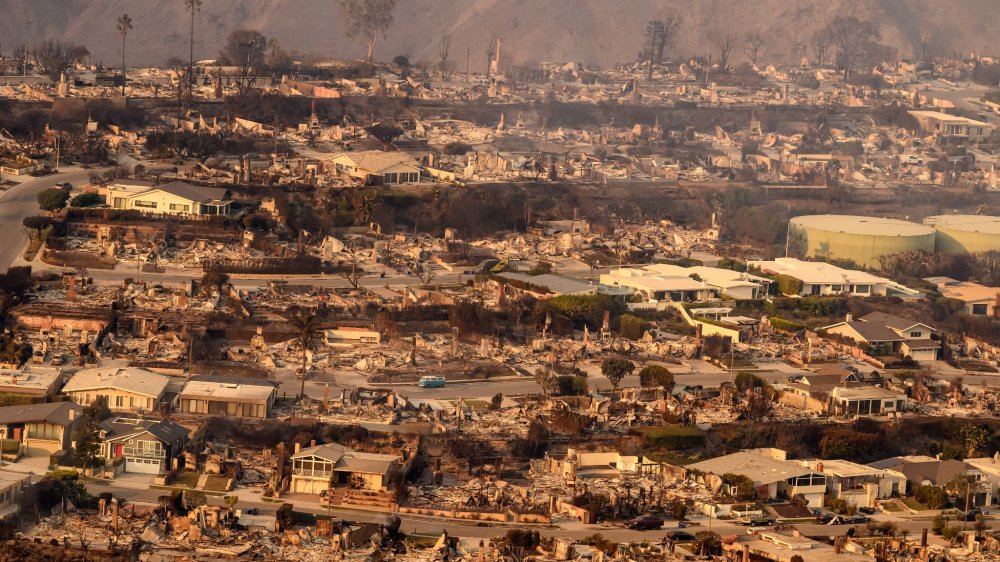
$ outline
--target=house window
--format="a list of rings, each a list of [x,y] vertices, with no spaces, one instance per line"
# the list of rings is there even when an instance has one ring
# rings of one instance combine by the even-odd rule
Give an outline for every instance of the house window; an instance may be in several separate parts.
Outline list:
[[[119,395],[115,397],[115,407],[120,408],[124,407],[124,397]]]
[[[869,285],[857,285],[855,288],[855,292],[859,294],[867,294],[871,292],[871,286]]]
[[[911,331],[908,335],[912,338],[919,338],[923,335],[921,331]]]
[[[843,286],[841,285],[834,285],[831,287],[831,291],[835,293],[838,293],[843,291]]]
[[[985,316],[988,312],[988,304],[972,304],[972,314],[975,315]]]
[[[168,208],[172,211],[189,212],[191,206],[180,204],[170,204]]]
[[[396,173],[386,173],[384,177],[385,179],[385,183],[397,183],[398,174]]]
[[[133,203],[133,207],[142,208],[148,208],[153,209],[157,208],[157,202],[140,201],[138,200]]]

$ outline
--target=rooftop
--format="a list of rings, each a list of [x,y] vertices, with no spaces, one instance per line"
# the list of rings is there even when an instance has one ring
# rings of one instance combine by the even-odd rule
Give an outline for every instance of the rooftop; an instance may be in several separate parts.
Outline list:
[[[333,155],[334,160],[341,156],[346,156],[356,164],[358,168],[376,173],[399,164],[405,164],[411,166],[416,167],[416,162],[408,154],[396,152],[370,151],[361,151],[357,152],[346,152]]]
[[[861,284],[872,285],[888,283],[888,280],[865,272],[845,269],[823,262],[804,261],[796,258],[783,257],[770,261],[752,261],[750,264],[772,274],[788,275],[809,284]]]
[[[556,294],[571,294],[582,293],[596,290],[596,286],[580,281],[552,274],[530,275],[514,272],[505,272],[497,274],[499,278],[528,283],[537,286],[546,288]]]
[[[755,453],[743,451],[695,463],[686,467],[698,471],[720,475],[730,473],[746,476],[753,479],[755,483],[762,484],[785,480],[789,478],[809,474],[815,471],[794,462],[777,460]]]
[[[164,443],[171,443],[180,439],[186,439],[190,432],[186,428],[178,424],[164,420],[156,420],[119,416],[108,419],[100,424],[103,430],[107,432],[107,437],[122,437],[147,431]]]
[[[274,387],[269,384],[246,384],[214,382],[190,380],[185,385],[180,395],[213,398],[223,400],[243,400],[266,401],[276,392]]]
[[[989,287],[973,282],[961,282],[954,284],[942,285],[938,287],[939,292],[945,297],[966,302],[991,301],[996,300],[1000,292],[1000,288]]]
[[[19,370],[0,369],[0,387],[7,392],[17,393],[20,388],[26,391],[45,391],[52,387],[53,383],[63,375],[59,369],[34,366],[32,365]]]
[[[64,393],[111,388],[151,397],[158,398],[164,393],[169,381],[168,377],[142,369],[131,367],[122,368],[110,367],[81,370],[75,374],[63,388]]]
[[[52,403],[0,407],[0,424],[46,421],[53,424],[65,426],[70,424],[74,418],[82,412],[82,408],[71,402],[56,402]]]

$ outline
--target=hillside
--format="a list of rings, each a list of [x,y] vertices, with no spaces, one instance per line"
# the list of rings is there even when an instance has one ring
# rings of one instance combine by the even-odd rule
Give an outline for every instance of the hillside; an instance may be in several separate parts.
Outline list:
[[[884,41],[908,55],[914,52],[922,30],[928,30],[937,49],[946,53],[996,50],[996,38],[1000,36],[1000,13],[994,0],[665,0],[400,0],[390,37],[378,45],[375,55],[385,61],[402,52],[415,61],[437,61],[437,40],[445,31],[452,34],[451,60],[456,68],[465,69],[467,51],[474,69],[484,67],[488,40],[495,33],[503,38],[508,61],[576,61],[606,65],[634,60],[641,47],[643,23],[655,15],[670,11],[684,18],[677,50],[689,54],[707,54],[712,50],[712,33],[727,32],[741,36],[750,29],[763,31],[769,37],[767,60],[787,60],[795,43],[807,44],[813,31],[841,13],[880,22]],[[114,25],[118,15],[128,12],[136,25],[129,38],[131,62],[158,65],[171,56],[186,57],[188,50],[188,21],[181,0],[0,0],[0,47],[8,55],[15,44],[27,41],[29,45],[45,37],[61,37],[87,46],[96,60],[113,64],[120,56],[120,42]],[[229,31],[243,25],[277,38],[286,49],[325,56],[358,57],[365,50],[344,36],[336,0],[207,0],[197,20],[196,58],[215,58]],[[734,52],[733,62],[745,61],[740,44]]]

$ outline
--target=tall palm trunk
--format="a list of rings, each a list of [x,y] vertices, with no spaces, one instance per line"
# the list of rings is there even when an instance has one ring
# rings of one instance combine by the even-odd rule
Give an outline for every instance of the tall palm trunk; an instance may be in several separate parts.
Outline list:
[[[126,35],[124,32],[122,35],[122,85],[121,90],[123,98],[126,94],[126,84],[127,80],[126,75]]]

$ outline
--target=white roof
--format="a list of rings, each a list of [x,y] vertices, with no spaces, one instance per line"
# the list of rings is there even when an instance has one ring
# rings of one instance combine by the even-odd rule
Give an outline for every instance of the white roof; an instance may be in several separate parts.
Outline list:
[[[181,392],[181,396],[194,396],[216,398],[224,400],[233,400],[237,399],[265,401],[269,399],[272,394],[276,392],[273,386],[265,385],[253,385],[211,382],[207,381],[188,381]]]
[[[818,471],[823,473],[844,478],[886,473],[883,470],[841,459],[834,459],[832,460],[818,460],[806,461],[806,464],[812,466]]]
[[[638,269],[627,268],[614,270],[600,276],[600,283],[606,285],[631,287],[651,291],[686,291],[701,290],[710,288],[704,282],[693,279],[687,276],[664,276],[649,274]]]
[[[116,389],[155,398],[159,398],[165,391],[169,381],[168,377],[142,369],[129,367],[124,368],[114,367],[109,367],[79,370],[62,389],[65,393],[106,389]]]
[[[753,452],[740,451],[732,454],[714,458],[689,465],[687,468],[720,476],[727,473],[733,473],[751,478],[757,484],[766,484],[786,480],[793,477],[806,475],[815,472],[811,469],[793,461],[783,461],[775,459]]]
[[[336,154],[330,159],[334,160],[345,157],[351,160],[355,165],[359,169],[377,173],[397,165],[401,164],[415,168],[418,168],[416,161],[408,154],[397,152],[369,151],[361,151],[357,152],[345,152]]]
[[[921,117],[940,120],[946,122],[959,123],[978,126],[988,127],[992,127],[991,124],[976,120],[955,115],[948,114],[938,111],[916,110],[912,110],[908,112],[915,117]]]
[[[17,388],[40,390],[48,390],[59,376],[63,375],[59,369],[47,367],[41,367],[33,365],[29,365],[20,370],[0,369],[0,387],[6,388],[8,392],[17,392]]]
[[[782,275],[788,275],[808,284],[856,284],[869,285],[888,284],[889,280],[865,272],[845,269],[823,262],[813,262],[800,260],[796,258],[783,257],[770,261],[751,261],[750,265],[757,267],[766,272]]]
[[[703,266],[685,267],[667,264],[651,264],[640,269],[662,276],[679,277],[688,277],[694,273],[709,285],[724,287],[752,286],[770,282],[769,279],[738,271],[727,269]]]

